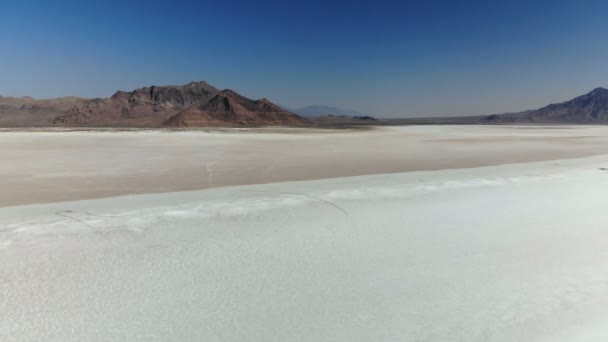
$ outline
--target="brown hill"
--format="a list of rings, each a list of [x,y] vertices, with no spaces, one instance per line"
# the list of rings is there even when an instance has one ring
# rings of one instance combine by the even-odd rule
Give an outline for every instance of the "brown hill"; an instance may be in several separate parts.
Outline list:
[[[151,127],[170,126],[174,127],[197,126],[235,126],[298,125],[307,124],[306,120],[266,100],[251,100],[231,90],[219,90],[205,82],[192,82],[182,86],[154,86],[137,89],[131,92],[119,91],[109,98],[99,99],[66,98],[47,100],[36,100],[32,98],[0,98],[0,126],[80,126]]]
[[[224,90],[214,96],[206,103],[200,106],[195,107],[191,107],[173,116],[163,123],[167,126],[179,127],[188,126],[222,126],[228,123],[235,125],[249,126],[272,125],[295,125],[305,123],[305,120],[294,114],[289,112],[265,99],[253,101],[242,96],[230,90]]]
[[[82,98],[72,97],[62,97],[62,98],[38,100],[30,97],[0,97],[0,127],[21,127],[28,126],[33,127],[46,126],[50,125],[49,120],[63,114],[71,108],[87,100]]]

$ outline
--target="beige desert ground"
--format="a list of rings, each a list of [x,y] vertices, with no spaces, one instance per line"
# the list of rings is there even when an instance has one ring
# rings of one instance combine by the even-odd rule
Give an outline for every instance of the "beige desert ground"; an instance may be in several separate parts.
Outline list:
[[[229,129],[176,131],[172,130],[92,131],[7,130],[0,132],[0,190],[0,206],[5,206],[86,199],[132,194],[193,190],[226,186],[413,171],[461,168],[592,156],[608,153],[608,127],[597,126],[412,126],[377,128],[366,130],[295,129],[291,128]]]

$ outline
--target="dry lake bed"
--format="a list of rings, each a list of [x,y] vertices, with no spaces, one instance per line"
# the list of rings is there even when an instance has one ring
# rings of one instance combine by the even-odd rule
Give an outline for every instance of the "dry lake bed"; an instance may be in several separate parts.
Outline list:
[[[608,126],[407,126],[358,131],[255,130],[92,132],[1,132],[0,141],[0,341],[566,341],[602,341],[608,339],[608,210]]]
[[[217,187],[414,171],[463,168],[589,156],[608,153],[608,127],[588,126],[406,126],[365,130],[245,129],[198,131],[142,131],[0,132],[0,190],[0,206],[87,199],[132,194],[193,190]]]

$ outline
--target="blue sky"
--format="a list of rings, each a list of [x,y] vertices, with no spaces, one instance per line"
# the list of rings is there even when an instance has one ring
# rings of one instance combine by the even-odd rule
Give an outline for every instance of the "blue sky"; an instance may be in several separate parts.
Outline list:
[[[221,88],[230,88],[252,98],[267,97],[275,102],[292,107],[321,104],[351,108],[382,117],[485,114],[529,109],[568,99],[599,86],[608,86],[608,1],[381,1],[179,1],[134,0],[112,1],[61,1],[3,0],[0,4],[0,95],[48,98],[69,95],[92,97],[108,97],[117,89],[128,90],[147,85],[183,84],[195,80],[205,80]]]

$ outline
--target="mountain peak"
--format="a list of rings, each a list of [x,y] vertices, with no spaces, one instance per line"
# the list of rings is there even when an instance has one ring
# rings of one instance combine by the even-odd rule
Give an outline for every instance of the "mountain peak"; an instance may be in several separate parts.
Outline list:
[[[602,87],[598,87],[594,89],[588,94],[600,95],[601,94],[608,94],[608,89]]]
[[[193,81],[181,87],[194,87],[199,88],[214,89],[216,92],[217,90],[217,89],[207,82],[202,80],[203,81]]]
[[[209,83],[203,80],[199,80],[201,81],[192,81],[186,85],[210,85]]]

